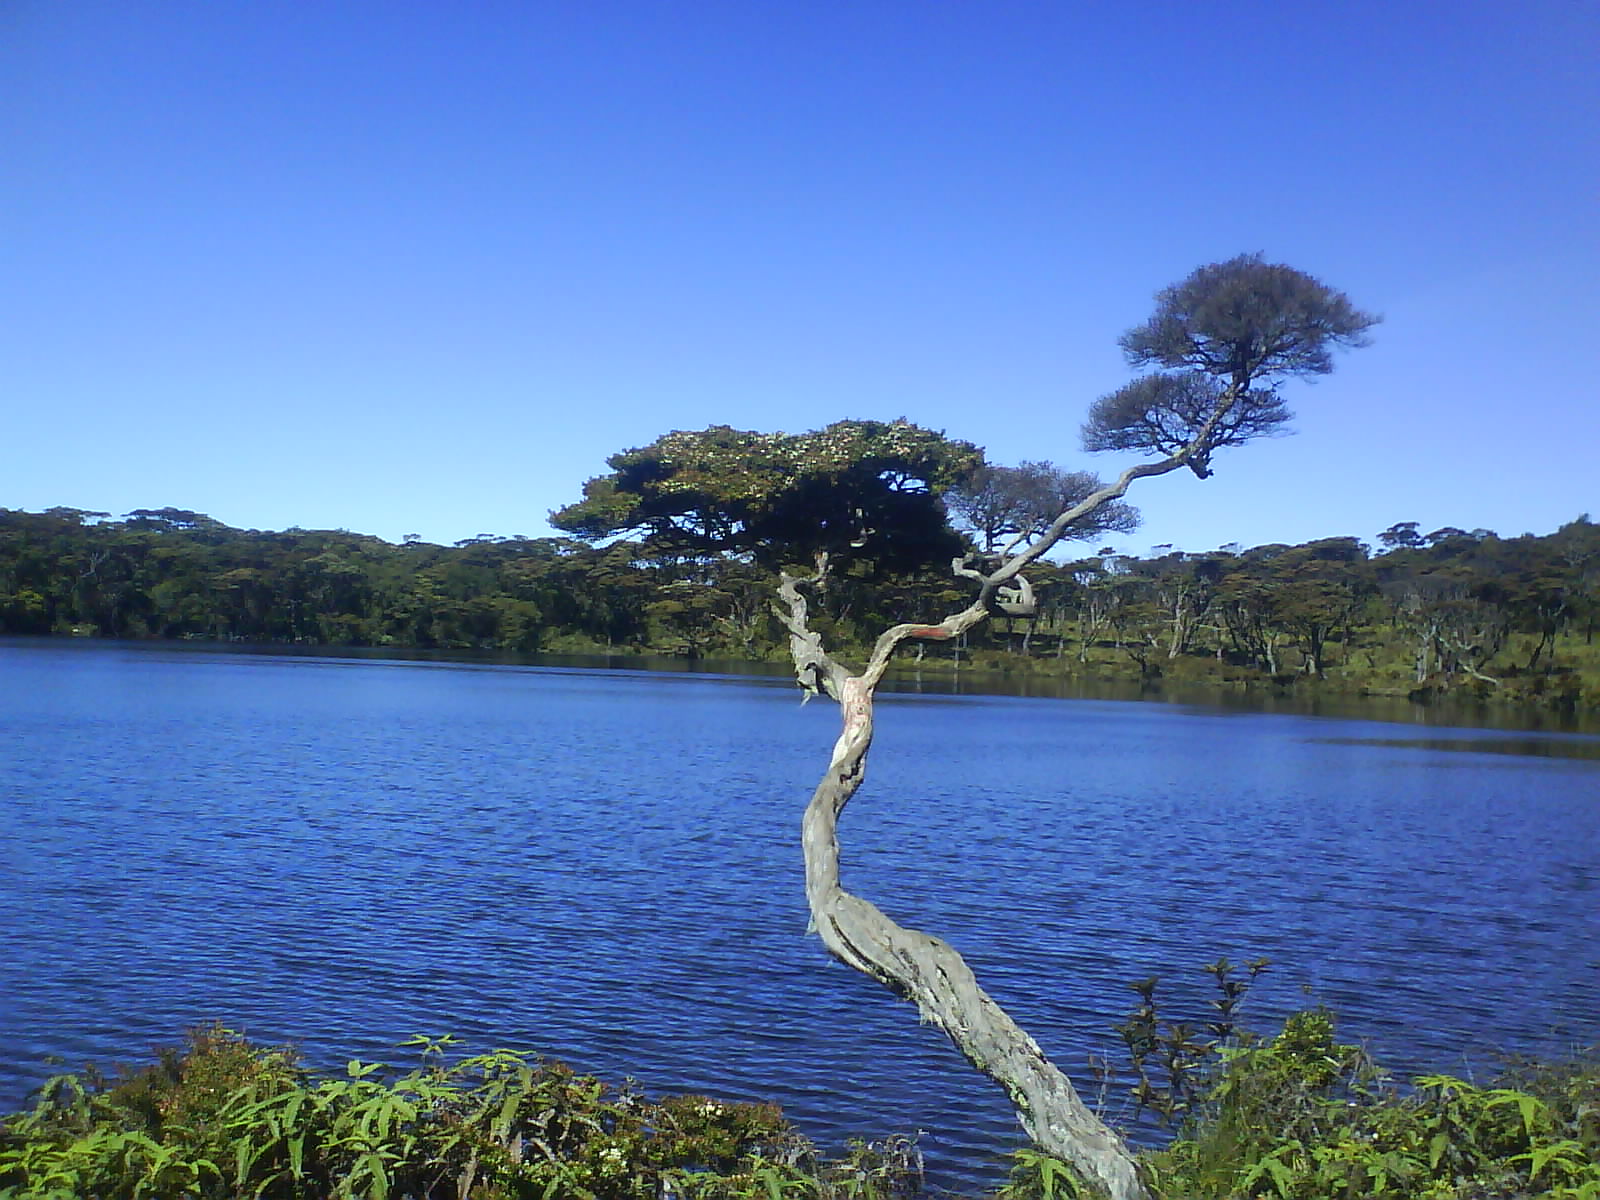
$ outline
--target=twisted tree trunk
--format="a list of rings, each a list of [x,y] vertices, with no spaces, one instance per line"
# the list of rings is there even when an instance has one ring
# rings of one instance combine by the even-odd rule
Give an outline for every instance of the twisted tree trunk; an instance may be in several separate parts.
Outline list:
[[[916,1004],[924,1017],[939,1026],[974,1066],[1005,1088],[1029,1137],[1040,1149],[1073,1165],[1083,1177],[1103,1187],[1112,1200],[1148,1200],[1133,1157],[1123,1141],[1084,1104],[1068,1078],[984,990],[957,951],[939,938],[899,925],[869,901],[841,886],[837,821],[840,813],[862,784],[873,733],[873,693],[889,656],[885,650],[862,675],[850,674],[826,654],[806,623],[806,604],[795,579],[785,577],[782,589],[798,678],[810,691],[826,693],[840,703],[843,725],[825,773],[804,813],[802,834],[808,899],[814,928],[831,954]],[[976,605],[939,626],[897,628],[884,636],[947,638],[985,615]]]
[[[995,607],[1015,608],[1033,595],[1021,571],[1060,541],[1077,521],[1124,495],[1134,479],[1165,474],[1187,464],[1210,444],[1211,433],[1233,402],[1220,402],[1189,446],[1160,462],[1140,464],[1064,512],[1029,547],[1003,557],[987,574],[959,559],[953,566],[955,573],[979,583],[974,603],[934,625],[899,624],[880,635],[864,670],[853,674],[828,654],[808,620],[808,606],[798,578],[784,574],[775,611],[787,629],[797,681],[810,695],[825,693],[842,707],[842,728],[826,770],[804,814],[802,833],[808,901],[814,928],[831,954],[917,1005],[924,1018],[938,1025],[973,1065],[1005,1088],[1028,1135],[1042,1151],[1066,1162],[1113,1200],[1150,1200],[1128,1145],[1084,1104],[1068,1078],[982,988],[958,952],[942,939],[897,924],[874,904],[845,890],[840,881],[838,816],[862,784],[873,733],[873,697],[897,645],[908,639],[958,640]],[[826,581],[827,561],[821,557],[813,583]]]

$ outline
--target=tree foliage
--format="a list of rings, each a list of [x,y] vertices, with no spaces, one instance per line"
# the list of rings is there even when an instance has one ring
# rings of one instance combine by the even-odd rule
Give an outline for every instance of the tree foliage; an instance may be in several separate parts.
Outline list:
[[[552,524],[581,538],[596,541],[621,534],[641,534],[652,549],[681,555],[746,554],[771,567],[814,561],[817,555],[869,561],[884,570],[905,569],[931,561],[946,561],[962,549],[948,527],[939,496],[971,475],[984,462],[979,448],[902,420],[890,422],[849,420],[805,434],[759,433],[718,426],[695,432],[672,431],[649,445],[610,456],[611,473],[588,481],[581,501],[551,514]]]
[[[771,612],[771,572],[734,557],[704,559],[658,554],[631,540],[593,547],[569,538],[471,538],[455,546],[399,545],[341,530],[238,530],[211,518],[152,524],[134,512],[121,519],[62,508],[44,514],[0,510],[0,635],[60,634],[527,652],[550,649],[757,658],[778,653],[784,636]],[[1377,535],[1384,552],[1370,556],[1354,538],[1193,554],[1159,548],[1149,557],[1099,555],[1062,566],[1037,561],[1030,568],[1039,606],[1004,636],[984,626],[970,631],[965,645],[919,643],[930,662],[1020,650],[1042,667],[1060,660],[1080,671],[1114,675],[1143,658],[1150,674],[1190,677],[1210,664],[1227,679],[1326,673],[1336,688],[1492,688],[1496,698],[1572,706],[1600,689],[1585,680],[1600,654],[1591,643],[1600,620],[1600,527],[1582,516],[1549,535],[1501,538],[1486,529],[1435,540]],[[860,654],[883,626],[926,619],[961,602],[971,588],[941,564],[915,571],[876,573],[863,566],[836,573],[823,600],[831,637]]]
[[[1282,432],[1291,415],[1283,401],[1270,389],[1249,389],[1236,395],[1225,384],[1203,373],[1148,374],[1097,400],[1084,429],[1085,448],[1092,451],[1127,450],[1176,454],[1212,422],[1204,452],[1191,457],[1189,465],[1202,478],[1210,476],[1209,457],[1216,448],[1243,444],[1250,439]]]
[[[946,505],[955,523],[973,536],[980,551],[992,553],[1011,543],[1025,543],[1042,534],[1059,514],[1077,505],[1105,486],[1099,476],[1086,471],[1068,471],[1044,461],[1025,461],[1016,467],[984,465],[946,495]],[[1073,540],[1089,540],[1111,532],[1129,533],[1139,525],[1138,511],[1124,502],[1114,502],[1099,509],[1073,525],[1066,535]]]
[[[1261,254],[1247,254],[1199,268],[1184,280],[1157,293],[1157,310],[1147,321],[1124,334],[1120,343],[1131,367],[1161,367],[1094,402],[1082,431],[1089,450],[1133,450],[1171,455],[1193,444],[1187,464],[1200,478],[1208,477],[1213,451],[1284,430],[1291,415],[1276,390],[1281,381],[1330,373],[1334,349],[1360,347],[1378,318],[1356,309],[1344,294],[1291,267],[1267,263]]]

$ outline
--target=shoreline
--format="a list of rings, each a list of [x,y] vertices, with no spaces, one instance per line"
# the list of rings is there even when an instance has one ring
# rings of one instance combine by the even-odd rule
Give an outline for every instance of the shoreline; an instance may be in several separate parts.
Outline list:
[[[896,695],[981,696],[1119,702],[1152,702],[1219,710],[1316,716],[1414,726],[1600,737],[1600,709],[1539,704],[1518,698],[1371,684],[1333,678],[1194,675],[1184,672],[1141,679],[1126,671],[1054,670],[1055,661],[986,650],[978,650],[978,662],[962,665],[943,658],[896,661],[883,682],[884,692]],[[611,671],[788,682],[793,677],[787,660],[676,656],[624,649],[561,649],[535,653],[462,647],[362,646],[190,638],[123,639],[48,635],[0,635],[0,647],[72,647],[299,656],[336,660],[479,665],[587,671]]]

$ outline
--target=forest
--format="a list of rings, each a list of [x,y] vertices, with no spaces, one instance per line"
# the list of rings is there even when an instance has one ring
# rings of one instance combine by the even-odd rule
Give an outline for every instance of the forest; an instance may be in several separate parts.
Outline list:
[[[238,529],[200,513],[171,508],[112,514],[57,507],[41,513],[0,509],[0,634],[494,651],[673,655],[695,658],[764,659],[782,656],[785,636],[771,609],[773,573],[748,555],[663,551],[629,539],[597,545],[576,538],[479,535],[445,547],[408,537],[401,545],[348,531]],[[1032,613],[991,622],[952,644],[919,643],[900,651],[926,669],[970,667],[1239,686],[1320,687],[1427,698],[1445,693],[1574,709],[1600,708],[1600,655],[1592,645],[1600,606],[1600,527],[1583,514],[1550,534],[1510,536],[1398,522],[1367,543],[1353,536],[1195,553],[1157,545],[1143,558],[1102,551],[1034,566]],[[844,646],[859,649],[885,624],[928,619],[964,598],[963,581],[926,559],[888,570],[841,571],[813,618]],[[995,484],[1073,479],[1043,463],[997,469],[948,501],[952,524],[970,546],[1003,536],[1005,522],[996,520]],[[1130,509],[1086,536],[1135,521]]]

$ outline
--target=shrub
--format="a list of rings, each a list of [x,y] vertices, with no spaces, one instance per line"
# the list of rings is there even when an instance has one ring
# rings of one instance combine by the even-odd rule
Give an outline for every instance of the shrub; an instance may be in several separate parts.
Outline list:
[[[0,1200],[256,1197],[262,1200],[411,1197],[417,1200],[553,1200],[557,1197],[628,1200],[805,1196],[888,1198],[921,1191],[920,1159],[909,1141],[855,1145],[843,1160],[828,1161],[785,1123],[777,1107],[682,1096],[651,1102],[630,1085],[615,1091],[593,1077],[509,1048],[447,1062],[453,1038],[411,1040],[423,1060],[411,1071],[352,1060],[341,1075],[317,1076],[301,1068],[292,1052],[255,1046],[237,1034],[213,1026],[192,1033],[184,1050],[162,1051],[154,1065],[111,1082],[97,1076],[60,1076],[48,1082],[33,1108],[0,1124]]]

